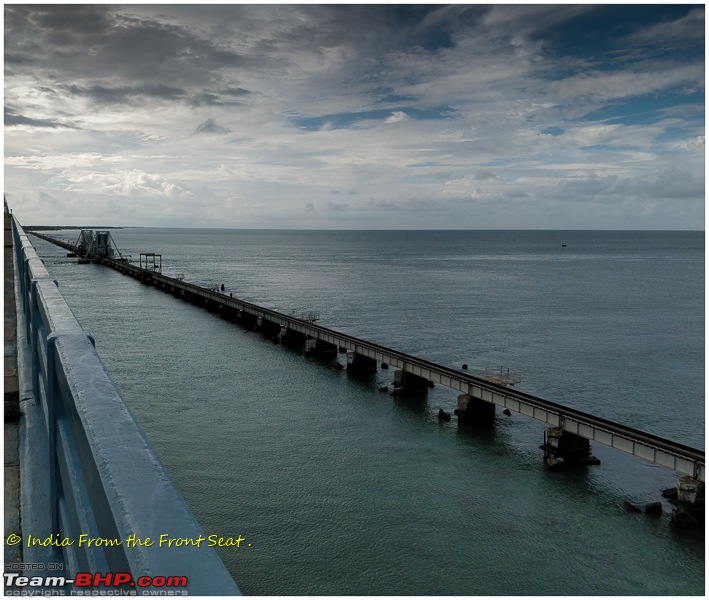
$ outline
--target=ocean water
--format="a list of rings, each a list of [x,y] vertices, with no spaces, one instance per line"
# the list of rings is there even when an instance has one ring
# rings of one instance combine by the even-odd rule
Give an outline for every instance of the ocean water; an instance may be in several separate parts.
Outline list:
[[[674,485],[678,474],[596,444],[592,446],[602,465],[563,473],[546,472],[542,464],[543,424],[519,415],[498,415],[491,428],[467,430],[437,420],[438,408],[453,411],[457,396],[439,385],[422,401],[398,400],[377,390],[394,376],[385,369],[368,378],[352,378],[326,362],[309,359],[103,266],[77,264],[58,247],[32,239],[82,326],[94,335],[98,352],[167,469],[206,532],[225,537],[242,535],[251,546],[224,549],[219,553],[245,595],[697,595],[705,593],[704,532],[677,531],[669,526],[669,504],[660,519],[626,512],[622,502],[661,501],[659,490]],[[455,368],[466,362],[474,375],[504,366],[519,376],[521,390],[699,448],[704,448],[704,232],[472,231],[438,232],[359,232],[126,229],[111,232],[120,250],[136,259],[141,251],[163,253],[163,272],[202,285],[222,285],[237,297],[288,313],[319,312],[320,324]],[[77,232],[58,232],[57,236],[74,242]]]

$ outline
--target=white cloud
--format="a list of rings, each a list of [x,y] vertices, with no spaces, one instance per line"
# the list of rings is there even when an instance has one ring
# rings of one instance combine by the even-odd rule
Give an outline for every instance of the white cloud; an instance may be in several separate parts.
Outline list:
[[[705,153],[705,135],[700,135],[689,139],[673,142],[670,145],[671,148],[680,150],[689,151]]]
[[[105,173],[94,172],[84,173],[73,171],[64,171],[55,178],[57,182],[62,185],[62,189],[68,192],[141,197],[155,197],[162,196],[170,198],[189,198],[193,194],[179,186],[167,181],[160,175],[147,173],[136,169],[129,170],[115,170]]]
[[[386,118],[385,123],[396,123],[409,120],[411,118],[403,111],[394,111],[390,116]]]

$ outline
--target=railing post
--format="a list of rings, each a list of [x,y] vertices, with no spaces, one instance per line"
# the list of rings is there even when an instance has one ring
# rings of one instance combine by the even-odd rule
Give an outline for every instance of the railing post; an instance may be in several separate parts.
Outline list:
[[[39,310],[38,297],[38,280],[32,280],[28,296],[29,304],[29,309],[26,313],[28,339],[32,360],[32,386],[35,393],[39,398],[40,384],[39,372],[41,369],[39,346],[40,342],[38,334],[41,326],[41,315]]]
[[[50,514],[52,531],[59,531],[58,509],[59,495],[56,434],[57,424],[57,403],[59,399],[59,395],[56,368],[56,343],[58,338],[58,334],[51,334],[47,337],[46,348],[47,367],[46,378],[46,388],[45,392],[47,405],[45,413],[46,417],[49,457]]]
[[[15,259],[17,272],[16,274],[16,278],[20,283],[19,287],[21,295],[24,291],[23,280],[23,267],[21,259],[21,254],[22,250],[19,238],[19,234],[13,217],[11,218],[11,222],[13,241],[13,251]]]
[[[18,267],[20,278],[20,284],[22,304],[22,308],[25,313],[28,313],[29,309],[29,305],[31,297],[30,288],[31,283],[29,277],[28,258],[23,256],[22,251],[18,256]]]

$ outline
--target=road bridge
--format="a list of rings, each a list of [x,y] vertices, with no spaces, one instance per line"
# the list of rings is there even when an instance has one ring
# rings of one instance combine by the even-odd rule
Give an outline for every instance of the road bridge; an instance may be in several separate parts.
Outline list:
[[[33,577],[30,590],[38,595],[60,595],[74,593],[74,588],[64,589],[79,573],[100,575],[104,584],[110,586],[111,572],[122,577],[114,592],[132,593],[142,586],[142,593],[163,595],[167,576],[176,576],[170,595],[240,595],[240,590],[213,548],[205,544],[166,548],[159,543],[161,533],[170,532],[195,540],[206,537],[114,385],[96,351],[93,338],[80,326],[20,225],[12,218],[12,244],[17,316],[18,395],[21,412],[19,427],[20,518],[15,520],[21,531],[6,531],[6,543],[21,543],[21,563],[6,553],[6,585]],[[83,594],[100,592],[93,586]],[[155,587],[144,587],[148,577]]]

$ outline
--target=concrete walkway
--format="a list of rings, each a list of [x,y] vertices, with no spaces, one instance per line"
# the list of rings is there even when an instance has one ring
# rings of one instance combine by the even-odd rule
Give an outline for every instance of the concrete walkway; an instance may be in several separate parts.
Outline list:
[[[13,533],[21,535],[20,524],[19,433],[19,421],[20,417],[17,354],[17,329],[14,278],[13,243],[9,216],[5,213],[4,218],[4,387],[4,532],[3,540]],[[22,561],[21,545],[12,546],[4,545],[4,565]]]

